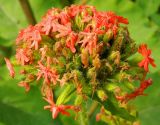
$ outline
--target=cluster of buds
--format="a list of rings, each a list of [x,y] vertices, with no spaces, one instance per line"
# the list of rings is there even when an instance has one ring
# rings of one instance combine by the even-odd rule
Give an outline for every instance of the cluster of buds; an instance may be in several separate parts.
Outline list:
[[[144,80],[149,70],[148,68],[149,64],[155,67],[154,61],[150,56],[152,51],[147,48],[147,45],[143,44],[137,47],[134,41],[130,38],[129,33],[125,25],[128,24],[128,20],[111,12],[102,12],[98,11],[92,6],[82,6],[74,5],[61,9],[50,9],[40,22],[34,26],[30,26],[20,31],[16,41],[16,54],[15,59],[17,62],[16,64],[21,67],[20,75],[23,75],[23,79],[19,84],[19,86],[24,87],[28,91],[30,90],[30,86],[36,81],[40,81],[43,98],[50,104],[43,108],[48,109],[52,112],[52,117],[56,118],[59,113],[69,116],[68,110],[72,110],[77,112],[81,111],[81,103],[89,98],[98,102],[107,110],[111,112],[111,114],[116,115],[125,119],[133,120],[133,116],[128,113],[124,108],[120,107],[121,103],[126,103],[130,100],[140,95],[144,95],[144,90],[152,83],[152,79]],[[8,59],[5,59],[10,72],[10,76],[14,77],[14,71],[12,65]],[[54,92],[62,88],[64,89],[62,93],[59,93],[58,97],[53,96]],[[136,88],[134,84],[135,81],[140,81],[140,87]],[[75,100],[75,103],[68,101],[72,99],[73,96]],[[145,59],[139,60],[141,54]],[[138,52],[139,54],[134,54]]]

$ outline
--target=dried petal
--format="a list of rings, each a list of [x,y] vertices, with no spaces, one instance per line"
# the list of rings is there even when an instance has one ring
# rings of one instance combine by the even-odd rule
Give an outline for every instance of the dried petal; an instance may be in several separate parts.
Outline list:
[[[25,82],[26,81],[21,81],[18,85],[18,86],[23,87],[24,87],[26,92],[28,92],[30,90],[30,86],[29,83]]]
[[[8,69],[10,73],[10,75],[13,79],[15,75],[15,72],[13,68],[13,66],[10,61],[9,59],[5,58],[4,58]]]

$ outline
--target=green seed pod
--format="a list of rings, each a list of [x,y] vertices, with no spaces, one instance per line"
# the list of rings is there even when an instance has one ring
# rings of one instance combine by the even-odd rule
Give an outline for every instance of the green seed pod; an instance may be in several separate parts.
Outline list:
[[[66,84],[68,85],[64,86],[65,87],[63,91],[59,96],[56,102],[57,106],[58,105],[66,103],[66,101],[70,101],[67,99],[71,97],[69,96],[74,92],[74,88],[73,85]]]
[[[76,30],[80,30],[83,31],[84,27],[84,24],[80,15],[77,15],[75,18],[75,27],[78,29]]]
[[[103,90],[99,90],[97,91],[97,95],[101,100],[102,101],[106,101],[107,97],[108,98],[106,94]]]
[[[113,37],[113,32],[110,30],[108,30],[103,36],[103,42],[107,42],[106,43],[110,41]]]
[[[96,72],[94,66],[93,68],[89,68],[87,74],[87,78],[90,78],[91,79]]]
[[[112,51],[112,52],[108,58],[109,62],[110,60],[112,64],[113,61],[113,64],[118,65],[119,65],[121,56],[119,51]]]
[[[81,105],[83,100],[83,96],[81,95],[77,95],[77,96],[74,103],[76,105]]]
[[[114,92],[114,91],[117,87],[116,83],[106,83],[105,89],[108,91]]]
[[[74,67],[76,69],[80,69],[82,66],[81,62],[81,58],[80,55],[76,55],[73,59]]]

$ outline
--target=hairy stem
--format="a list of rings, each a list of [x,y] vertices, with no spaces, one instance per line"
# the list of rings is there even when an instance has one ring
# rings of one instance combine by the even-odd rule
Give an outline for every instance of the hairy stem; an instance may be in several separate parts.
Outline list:
[[[36,23],[36,19],[35,18],[32,10],[28,0],[19,0],[21,6],[23,10],[29,24],[35,25]]]

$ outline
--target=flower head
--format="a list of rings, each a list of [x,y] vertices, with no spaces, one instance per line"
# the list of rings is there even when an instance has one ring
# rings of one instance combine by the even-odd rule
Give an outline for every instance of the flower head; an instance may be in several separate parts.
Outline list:
[[[120,96],[126,93],[126,89],[121,89],[124,88],[133,89],[134,84],[131,85],[132,82],[140,80],[140,86],[131,93],[127,94],[122,97],[116,98],[124,102],[126,102],[140,95],[144,95],[144,90],[151,85],[152,81],[151,79],[145,80],[146,75],[148,71],[148,64],[155,66],[154,61],[150,56],[151,52],[144,44],[140,46],[138,52],[145,58],[137,65],[132,65],[134,61],[127,60],[132,55],[134,55],[137,49],[135,43],[129,35],[128,28],[120,25],[123,24],[128,24],[128,20],[125,18],[117,15],[113,12],[107,12],[97,11],[94,6],[78,5],[72,5],[71,7],[67,7],[63,9],[57,9],[53,8],[49,10],[39,23],[34,26],[30,26],[20,31],[16,41],[16,57],[17,65],[21,66],[21,75],[23,75],[23,81],[19,83],[19,87],[24,87],[26,91],[29,91],[31,83],[36,80],[40,82],[40,78],[44,81],[41,85],[41,92],[45,100],[49,103],[44,109],[49,109],[51,112],[54,120],[59,114],[70,115],[69,110],[79,111],[80,110],[79,106],[84,106],[82,101],[86,101],[88,97],[97,101],[104,107],[97,116],[97,120],[103,119],[107,112],[105,112],[107,97],[112,96]],[[11,76],[14,77],[14,71],[10,62],[6,59],[7,66],[10,71]],[[117,114],[123,118],[130,116],[130,114],[122,110]],[[116,115],[109,106],[107,110]],[[52,92],[56,89],[56,97],[55,99]],[[65,104],[70,102],[75,104],[76,106]],[[119,109],[117,100],[113,100]],[[113,83],[123,82],[126,84],[115,84]],[[63,85],[63,89],[59,90]],[[119,87],[119,91],[115,90]],[[75,96],[75,100],[71,98]],[[93,94],[98,92],[98,95]],[[110,91],[109,94],[105,92]],[[141,67],[144,67],[144,71]]]

